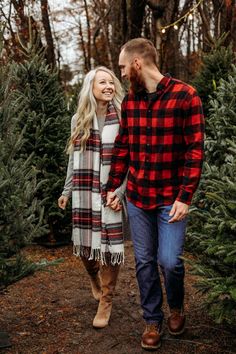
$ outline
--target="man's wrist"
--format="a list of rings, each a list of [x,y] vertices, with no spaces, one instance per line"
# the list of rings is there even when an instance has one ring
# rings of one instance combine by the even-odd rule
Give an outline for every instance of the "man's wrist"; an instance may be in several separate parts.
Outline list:
[[[181,189],[179,192],[177,197],[176,200],[177,201],[181,202],[185,204],[190,205],[191,203],[192,198],[193,194],[192,193],[185,190]]]

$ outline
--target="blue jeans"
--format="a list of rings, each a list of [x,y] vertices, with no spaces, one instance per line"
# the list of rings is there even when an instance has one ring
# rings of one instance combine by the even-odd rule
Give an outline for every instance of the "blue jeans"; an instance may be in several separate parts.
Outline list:
[[[147,323],[161,323],[163,319],[162,305],[163,297],[158,268],[158,264],[160,265],[164,278],[167,300],[170,308],[176,308],[180,309],[183,305],[184,297],[184,265],[183,260],[179,258],[183,252],[186,226],[187,220],[185,219],[181,221],[173,223],[168,223],[169,215],[172,205],[159,207],[154,210],[144,210],[139,208],[128,202],[128,212],[132,239],[134,248],[136,267],[136,274],[140,292],[141,304],[143,311],[143,317]]]

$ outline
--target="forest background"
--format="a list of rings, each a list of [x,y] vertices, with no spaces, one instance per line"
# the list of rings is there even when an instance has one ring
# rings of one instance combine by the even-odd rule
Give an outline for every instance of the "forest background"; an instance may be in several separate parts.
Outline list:
[[[194,255],[193,270],[200,275],[198,286],[201,292],[207,293],[206,306],[216,322],[234,323],[236,316],[236,160],[236,72],[235,67],[236,35],[236,0],[230,0],[115,0],[69,0],[65,2],[42,0],[2,0],[0,6],[0,54],[0,191],[1,195],[0,218],[0,265],[1,289],[43,265],[31,263],[21,255],[21,250],[25,245],[37,241],[51,246],[62,243],[70,237],[70,211],[64,213],[58,210],[56,202],[62,190],[66,173],[67,156],[64,151],[70,128],[70,119],[75,110],[80,86],[85,73],[97,65],[109,66],[119,77],[118,58],[121,45],[129,39],[142,36],[153,40],[159,55],[159,68],[162,73],[168,73],[195,86],[203,102],[206,120],[206,158],[202,179],[191,209],[187,244],[188,250]]]

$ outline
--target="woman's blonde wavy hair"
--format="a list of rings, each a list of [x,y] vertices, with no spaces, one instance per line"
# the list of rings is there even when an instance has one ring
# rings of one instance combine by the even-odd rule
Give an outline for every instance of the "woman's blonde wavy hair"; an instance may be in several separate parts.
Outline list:
[[[89,137],[90,133],[90,129],[92,128],[93,120],[96,114],[97,104],[96,100],[93,94],[93,85],[95,76],[98,71],[103,71],[111,75],[114,82],[115,92],[112,102],[120,118],[121,103],[123,96],[123,91],[120,82],[113,72],[107,68],[103,66],[99,66],[92,70],[87,73],[84,79],[82,87],[79,96],[78,106],[76,114],[77,122],[76,127],[73,132],[68,142],[67,147],[67,153],[71,153],[73,150],[73,146],[78,135],[80,135],[81,152],[86,149],[86,143]]]

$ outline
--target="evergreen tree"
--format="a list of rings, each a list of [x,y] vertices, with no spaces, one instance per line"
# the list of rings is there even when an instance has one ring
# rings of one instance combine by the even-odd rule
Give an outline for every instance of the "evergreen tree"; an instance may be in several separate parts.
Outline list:
[[[209,53],[204,56],[202,66],[199,72],[194,79],[192,83],[195,88],[197,89],[198,93],[201,98],[203,104],[204,112],[205,116],[208,117],[209,110],[210,104],[210,97],[212,97],[219,84],[220,79],[226,79],[231,70],[231,65],[235,60],[235,55],[231,47],[225,47],[221,45],[223,39],[222,39],[216,43],[214,48],[210,54]],[[206,128],[208,134],[208,124]]]
[[[229,323],[235,322],[236,314],[236,67],[232,65],[232,71],[227,80],[221,79],[220,84],[215,93],[214,97],[210,102],[208,125],[212,135],[206,138],[206,160],[204,172],[200,188],[196,198],[196,206],[192,213],[192,223],[190,229],[190,239],[199,255],[199,261],[194,267],[196,272],[201,275],[201,279],[198,284],[199,289],[208,294],[207,303],[210,312],[214,317],[217,322],[225,321]]]
[[[1,65],[0,68],[0,193],[1,197],[0,210],[0,288],[9,283],[14,279],[17,279],[28,273],[32,266],[19,255],[19,249],[31,241],[37,235],[43,232],[40,224],[43,214],[43,210],[37,202],[35,196],[38,186],[36,178],[36,172],[32,167],[32,155],[24,159],[18,156],[24,142],[23,137],[24,131],[20,132],[16,132],[16,128],[18,116],[17,112],[23,112],[24,108],[21,102],[16,103],[12,89],[11,72],[11,68]]]
[[[29,57],[25,62],[15,65],[13,74],[14,80],[15,100],[21,102],[24,108],[20,115],[18,126],[19,131],[24,128],[24,142],[21,148],[21,155],[25,160],[34,152],[32,164],[38,172],[37,177],[37,181],[46,180],[47,182],[41,185],[37,193],[37,198],[44,207],[45,211],[44,216],[44,225],[47,225],[50,238],[54,242],[61,235],[67,231],[68,237],[70,233],[70,219],[69,212],[65,218],[63,212],[59,211],[57,204],[57,200],[63,188],[66,172],[67,158],[65,152],[65,147],[67,139],[70,133],[70,118],[67,111],[64,95],[59,83],[57,72],[52,72],[45,62],[40,54],[30,52]]]

